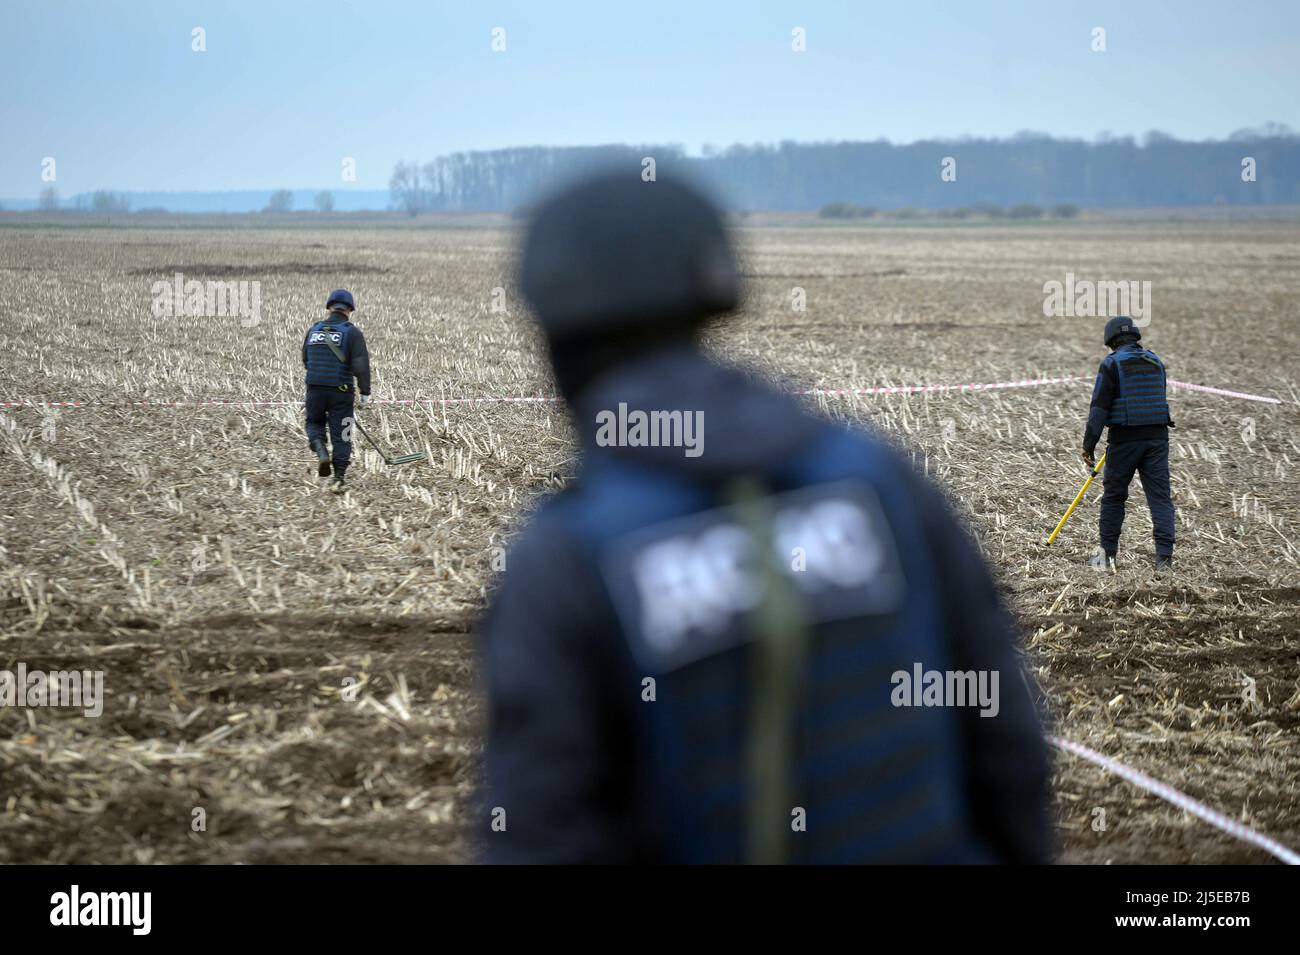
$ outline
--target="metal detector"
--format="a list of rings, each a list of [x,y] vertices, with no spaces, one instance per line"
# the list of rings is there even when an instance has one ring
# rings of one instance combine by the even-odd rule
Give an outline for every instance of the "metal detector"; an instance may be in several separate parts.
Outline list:
[[[421,461],[425,460],[428,456],[423,452],[410,453],[391,457],[366,431],[354,415],[352,419],[353,424],[362,434],[371,445],[381,456],[387,465],[392,466]]]

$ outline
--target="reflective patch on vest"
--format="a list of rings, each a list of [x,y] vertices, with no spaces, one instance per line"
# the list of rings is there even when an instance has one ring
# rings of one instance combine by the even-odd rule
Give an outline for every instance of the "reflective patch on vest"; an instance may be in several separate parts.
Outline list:
[[[323,345],[327,348],[326,341],[331,341],[336,345],[342,345],[343,335],[334,329],[323,329],[311,333],[308,340],[308,345]]]
[[[351,385],[350,364],[347,359],[344,350],[348,332],[347,327],[319,324],[310,328],[306,340],[307,371],[306,382],[311,386],[341,387]]]
[[[751,537],[732,508],[721,508],[637,530],[610,543],[600,562],[614,604],[639,663],[659,673],[673,670],[752,640],[744,618],[761,603],[764,569]],[[861,481],[839,481],[771,496],[773,559],[795,585],[808,625],[862,616],[881,616],[898,612],[905,598],[906,586],[894,533],[873,487]]]

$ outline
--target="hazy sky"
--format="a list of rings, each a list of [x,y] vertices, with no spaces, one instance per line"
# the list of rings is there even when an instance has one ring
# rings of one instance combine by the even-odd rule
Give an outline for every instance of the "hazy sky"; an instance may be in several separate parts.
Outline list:
[[[1276,120],[1300,129],[1300,0],[1125,0],[1121,2],[931,0],[746,2],[742,0],[526,0],[515,2],[356,0],[81,0],[0,0],[0,34],[6,41],[0,88],[0,196],[33,197],[41,190],[41,159],[54,156],[61,195],[96,189],[385,188],[394,162],[461,150],[532,144],[679,143],[696,152],[702,144],[885,138],[898,142],[947,135],[1006,136],[1023,129],[1091,138],[1104,129],[1120,136],[1159,129],[1183,138],[1222,138],[1236,129]],[[357,183],[340,180],[344,156],[356,159]],[[1091,52],[1092,29],[1105,27],[1107,52]],[[791,30],[805,28],[807,52],[793,53]],[[194,27],[206,30],[206,53],[191,50]],[[493,27],[505,28],[505,52],[491,50]]]

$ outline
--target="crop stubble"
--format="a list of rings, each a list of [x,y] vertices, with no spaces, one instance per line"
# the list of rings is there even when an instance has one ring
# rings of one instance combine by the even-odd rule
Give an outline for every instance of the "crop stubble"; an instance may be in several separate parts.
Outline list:
[[[430,464],[391,470],[361,445],[347,498],[323,494],[312,477],[297,407],[124,408],[124,400],[295,400],[301,389],[300,341],[330,287],[355,291],[383,398],[459,398],[553,394],[511,278],[511,232],[488,223],[473,229],[0,229],[0,268],[7,291],[0,392],[5,399],[97,401],[98,408],[4,410],[0,423],[0,667],[103,669],[108,694],[101,719],[51,709],[0,710],[0,862],[468,861],[488,816],[473,800],[481,725],[471,631],[512,530],[533,500],[572,476],[574,447],[562,406],[540,402],[381,407],[366,417],[393,446],[429,451]],[[1043,317],[1041,285],[1072,270],[1079,278],[1151,280],[1155,314],[1146,336],[1178,379],[1282,397],[1280,406],[1175,391],[1174,486],[1179,513],[1179,572],[1167,579],[1151,575],[1150,523],[1134,483],[1120,575],[1098,578],[1079,566],[1095,539],[1095,492],[1050,551],[1039,544],[1083,479],[1076,452],[1089,393],[1084,385],[958,395],[808,399],[827,414],[883,429],[945,486],[976,532],[1018,617],[1056,732],[1118,757],[1295,846],[1300,845],[1300,613],[1297,609],[1297,380],[1300,232],[1294,225],[1078,225],[1022,228],[755,228],[740,232],[748,290],[744,313],[710,337],[718,352],[803,388],[990,381],[1095,371],[1101,320]],[[1264,862],[1268,857],[1071,757],[1057,756],[1055,808],[1064,861]],[[150,285],[185,278],[261,281],[261,323],[243,330],[237,318],[152,316]],[[496,287],[506,289],[507,314],[491,310]],[[790,308],[796,285],[807,293],[806,312]]]

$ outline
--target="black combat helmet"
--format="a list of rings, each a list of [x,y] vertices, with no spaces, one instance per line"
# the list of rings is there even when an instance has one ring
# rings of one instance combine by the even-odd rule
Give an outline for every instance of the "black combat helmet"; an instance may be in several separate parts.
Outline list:
[[[601,174],[565,188],[539,205],[522,244],[520,285],[549,340],[566,345],[593,338],[693,328],[709,316],[734,309],[738,300],[738,281],[735,258],[718,210],[694,190],[673,181],[642,182],[636,170]]]
[[[1108,348],[1118,336],[1126,334],[1134,336],[1135,340],[1141,340],[1141,331],[1129,317],[1119,316],[1110,319],[1105,326],[1104,335],[1104,343]]]
[[[347,289],[337,289],[331,292],[327,300],[326,308],[333,311],[336,305],[349,311],[355,311],[355,301],[353,296]]]

